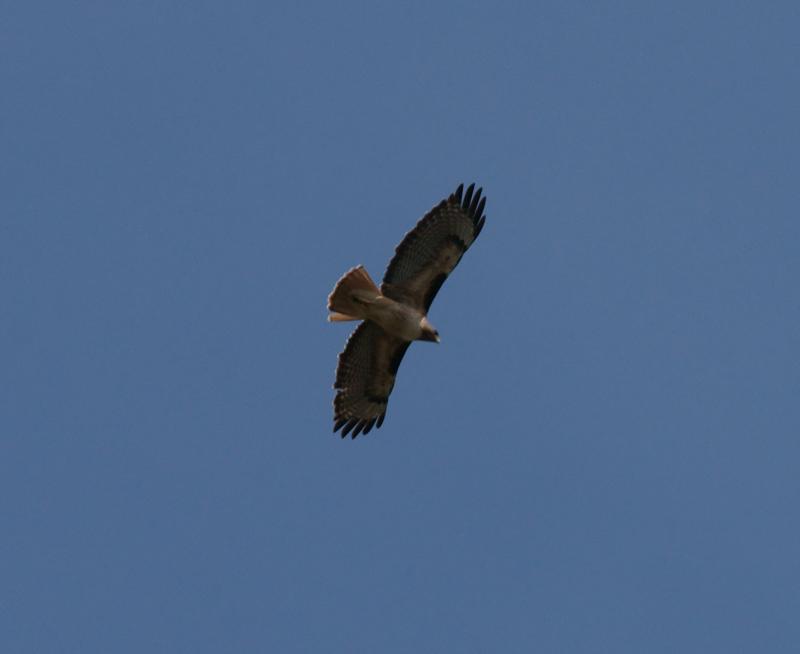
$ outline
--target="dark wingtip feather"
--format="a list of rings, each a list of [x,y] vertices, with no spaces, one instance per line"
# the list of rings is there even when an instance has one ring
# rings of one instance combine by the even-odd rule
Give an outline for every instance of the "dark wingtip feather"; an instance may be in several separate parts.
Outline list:
[[[486,199],[485,197],[481,199],[473,213],[473,217],[477,222],[481,217],[486,203]]]
[[[342,437],[346,437],[355,426],[358,422],[358,418],[351,418],[347,423],[344,428],[342,432]]]
[[[381,414],[377,421],[376,428],[380,428],[383,423],[386,413],[384,412],[385,413]]]
[[[462,205],[465,210],[469,210],[471,203],[475,184],[473,182],[467,189],[464,197]]]
[[[473,197],[470,205],[469,212],[472,216],[476,213],[477,207],[481,199],[482,187],[478,187],[477,191]]]
[[[344,426],[344,425],[347,421],[347,418],[342,418],[338,420],[337,420],[335,424],[334,425],[333,432],[335,433]]]
[[[463,184],[459,184],[454,194],[455,197],[459,203],[461,203],[463,191]]]
[[[358,422],[358,423],[352,434],[352,438],[355,439],[362,431],[366,424],[366,421],[362,420]]]
[[[481,231],[484,225],[485,221],[485,216],[482,216],[476,225],[473,238],[477,238]]]
[[[372,428],[375,424],[377,418],[373,418],[367,422],[365,427],[362,433],[366,435],[370,432]]]

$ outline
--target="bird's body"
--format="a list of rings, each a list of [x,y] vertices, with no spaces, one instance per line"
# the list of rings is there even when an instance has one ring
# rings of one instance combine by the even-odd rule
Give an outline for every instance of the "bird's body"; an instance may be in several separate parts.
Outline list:
[[[338,282],[328,299],[329,321],[363,320],[348,340],[345,350],[340,354],[334,387],[338,390],[335,400],[334,431],[341,429],[343,437],[353,430],[353,438],[361,432],[367,434],[374,426],[381,427],[398,367],[410,343],[416,340],[439,342],[439,334],[427,319],[427,312],[438,290],[482,229],[485,219],[482,214],[485,202],[480,189],[473,196],[474,184],[462,196],[463,186],[432,209],[402,241],[388,267],[379,289],[362,265],[351,269]]]
[[[421,311],[393,300],[384,296],[380,296],[367,308],[365,319],[370,320],[378,324],[388,333],[404,341],[424,340],[423,336],[426,332],[423,328],[428,319]]]
[[[377,287],[367,289],[354,283],[354,278],[369,278],[367,271],[361,265],[347,272],[337,285],[337,290],[332,295],[330,300],[331,306],[347,309],[348,313],[334,312],[329,317],[331,321],[369,320],[379,325],[389,334],[401,340],[409,342],[416,340],[436,340],[430,338],[432,327],[423,312],[415,307],[392,299],[383,295]]]

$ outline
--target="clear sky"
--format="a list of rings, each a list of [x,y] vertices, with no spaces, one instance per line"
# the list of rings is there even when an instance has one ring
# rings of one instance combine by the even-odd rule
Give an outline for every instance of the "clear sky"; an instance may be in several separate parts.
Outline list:
[[[315,2],[5,2],[0,11],[0,518],[0,652],[15,653],[386,652],[800,652],[800,299],[800,74],[800,10],[795,2],[319,3]],[[462,182],[481,184],[488,198],[486,228],[438,295],[430,314],[443,342],[413,344],[402,363],[384,427],[354,441],[331,434],[334,366],[352,325],[326,323],[325,298],[344,270],[361,263],[379,280],[396,245],[422,214]]]

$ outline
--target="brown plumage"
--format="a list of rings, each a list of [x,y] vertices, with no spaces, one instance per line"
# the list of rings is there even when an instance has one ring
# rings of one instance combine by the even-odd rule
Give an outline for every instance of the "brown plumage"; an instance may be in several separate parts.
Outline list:
[[[342,438],[351,432],[353,438],[382,424],[399,365],[412,340],[439,341],[438,333],[427,319],[427,313],[439,289],[483,228],[486,198],[481,198],[482,188],[475,193],[473,183],[464,194],[463,185],[428,212],[398,245],[379,289],[362,265],[351,269],[337,283],[328,299],[329,321],[364,320],[352,334],[339,358],[334,387],[337,391],[334,403],[334,433],[342,428]]]

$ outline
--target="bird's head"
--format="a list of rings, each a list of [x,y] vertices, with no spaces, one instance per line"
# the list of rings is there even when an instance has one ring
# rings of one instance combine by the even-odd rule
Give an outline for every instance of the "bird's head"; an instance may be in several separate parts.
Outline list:
[[[429,341],[439,343],[440,341],[438,332],[428,320],[425,316],[420,320],[421,333],[418,340]]]

